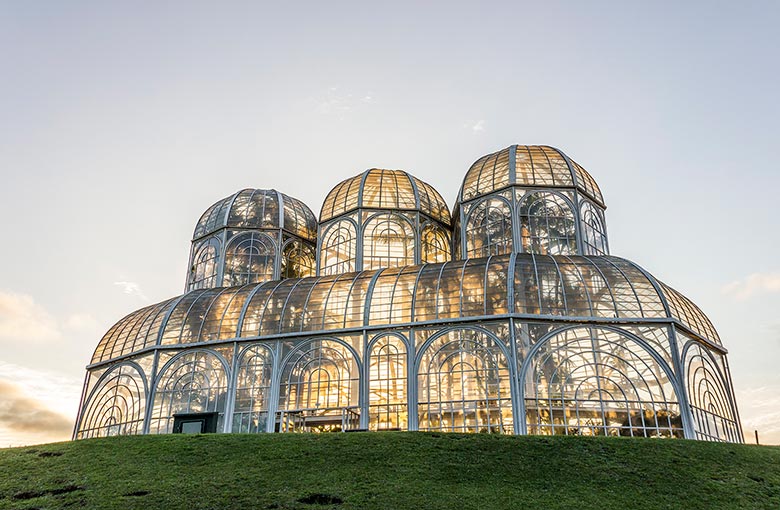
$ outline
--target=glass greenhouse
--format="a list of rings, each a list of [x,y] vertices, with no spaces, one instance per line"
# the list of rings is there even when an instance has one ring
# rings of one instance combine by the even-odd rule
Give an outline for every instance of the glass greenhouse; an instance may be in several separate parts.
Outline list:
[[[197,221],[184,294],[133,312],[116,323],[100,341],[89,364],[74,436],[80,438],[124,434],[171,433],[183,417],[214,416],[217,432],[311,432],[365,430],[409,430],[495,433],[676,437],[741,443],[742,435],[724,346],[710,321],[694,303],[632,262],[609,254],[602,193],[588,171],[553,147],[516,145],[478,159],[466,173],[452,214],[439,193],[426,183],[400,170],[370,169],[335,186],[325,200],[318,220],[303,202],[274,190],[244,189],[216,203]]]

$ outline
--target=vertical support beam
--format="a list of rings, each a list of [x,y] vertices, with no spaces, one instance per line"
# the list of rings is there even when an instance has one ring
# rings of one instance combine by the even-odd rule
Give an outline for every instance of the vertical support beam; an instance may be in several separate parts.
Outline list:
[[[148,390],[146,400],[145,414],[142,434],[150,434],[150,423],[154,408],[153,409],[154,399],[157,388],[157,375],[159,359],[159,350],[154,350],[154,359],[151,373],[148,377]]]
[[[520,424],[525,424],[525,415],[522,401],[520,399],[520,393],[519,389],[520,383],[518,376],[517,349],[516,347],[515,328],[514,318],[509,318],[509,343],[510,355],[508,361],[510,364],[510,381],[511,399],[513,410],[513,433],[516,435],[524,434],[524,427]]]
[[[229,433],[232,431],[233,415],[235,404],[238,369],[238,350],[239,350],[237,342],[233,342],[233,353],[231,361],[231,370],[229,375],[227,391],[227,396],[224,414],[223,433]]]
[[[694,426],[694,422],[689,401],[686,380],[687,375],[681,357],[681,352],[678,346],[676,335],[676,330],[674,324],[671,324],[668,329],[669,335],[670,346],[673,362],[673,368],[679,389],[678,399],[685,438],[690,439],[696,439],[696,435]]]
[[[585,252],[585,246],[583,234],[581,214],[580,201],[579,193],[576,187],[574,190],[573,207],[573,213],[575,224],[575,230],[577,253],[580,255],[587,255]]]
[[[363,258],[364,254],[364,235],[363,212],[363,208],[358,208],[355,214],[357,219],[355,222],[356,229],[355,250],[355,266],[354,271],[357,272],[362,271],[364,267],[364,262]]]
[[[417,374],[418,370],[415,362],[416,356],[416,346],[415,331],[412,327],[409,332],[409,346],[407,350],[407,385],[408,389],[407,398],[408,430],[415,431],[419,430],[418,409],[418,381]]]
[[[364,328],[362,335],[362,347],[361,351],[363,359],[360,365],[359,395],[359,399],[358,403],[360,411],[359,424],[359,428],[364,429],[368,429],[369,425],[369,368],[368,339],[368,332]]]
[[[281,373],[282,369],[281,361],[282,353],[282,341],[277,341],[272,351],[274,352],[272,374],[270,393],[269,403],[267,411],[268,413],[268,419],[266,425],[266,432],[271,433],[275,432],[276,417],[278,409]]]

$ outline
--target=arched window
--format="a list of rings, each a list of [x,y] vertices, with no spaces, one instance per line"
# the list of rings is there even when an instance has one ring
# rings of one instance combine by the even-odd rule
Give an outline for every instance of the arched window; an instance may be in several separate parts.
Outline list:
[[[352,352],[342,343],[331,340],[312,340],[301,345],[291,356],[282,368],[279,395],[279,431],[302,431],[315,432],[345,430],[359,427],[359,371]]]
[[[191,264],[188,291],[203,288],[212,288],[217,286],[216,280],[217,276],[218,259],[219,243],[217,239],[212,238],[201,244],[195,251]]]
[[[255,345],[244,350],[239,361],[236,377],[236,389],[232,428],[233,433],[257,433],[266,431],[273,364],[273,358],[269,349],[263,345]]]
[[[509,253],[513,251],[512,232],[512,214],[509,204],[504,200],[497,198],[488,198],[477,204],[472,208],[464,225],[466,241],[467,258],[477,258]]]
[[[253,232],[244,232],[233,237],[228,244],[226,252],[225,271],[223,282],[223,286],[234,286],[274,279],[275,251],[275,244],[268,236]]]
[[[329,227],[325,233],[322,240],[320,256],[320,274],[325,275],[340,274],[355,271],[356,247],[356,227],[351,221],[345,220],[341,220]]]
[[[419,388],[418,401],[419,430],[437,430],[461,432],[513,433],[513,426],[509,366],[506,357],[494,340],[485,333],[464,329],[458,329],[447,333],[433,341],[422,354],[417,375]]]
[[[365,224],[363,242],[363,270],[367,270],[414,265],[415,235],[414,230],[410,222],[404,218],[393,214],[379,214],[370,218]]]
[[[691,343],[685,354],[684,362],[689,400],[697,439],[715,441],[742,442],[738,424],[733,412],[732,400],[729,392],[723,381],[720,370],[707,353],[706,349],[697,343]]]
[[[369,362],[369,404],[370,426],[372,430],[407,429],[408,411],[406,347],[402,340],[394,336],[388,335],[378,340],[372,347]]]
[[[93,392],[88,403],[84,406],[84,410],[77,435],[78,439],[130,434],[142,434],[145,412],[146,396],[144,377],[133,365],[122,364],[111,369]]]
[[[173,428],[173,414],[180,413],[215,412],[219,413],[217,430],[222,430],[226,400],[227,378],[225,367],[215,354],[205,351],[195,351],[179,355],[159,376],[155,390],[153,413],[150,425],[150,433],[170,433]]]
[[[524,379],[526,423],[529,434],[554,435],[638,436],[651,437],[684,437],[678,399],[668,375],[671,371],[668,366],[662,366],[644,347],[627,335],[602,328],[579,327],[566,330],[548,339],[523,365]]]
[[[300,278],[314,276],[316,263],[315,258],[315,253],[313,248],[299,240],[295,239],[287,243],[284,247],[281,262],[281,278]]]
[[[601,216],[593,205],[588,202],[583,202],[581,209],[581,217],[583,237],[583,242],[586,255],[604,255],[608,254],[606,230]]]
[[[547,255],[572,255],[577,253],[575,220],[571,209],[566,200],[558,194],[547,192],[533,192],[523,198],[519,211],[520,220],[521,238],[523,252]]]
[[[442,263],[450,260],[450,240],[449,236],[445,230],[433,224],[427,224],[422,228],[421,235],[421,263]]]

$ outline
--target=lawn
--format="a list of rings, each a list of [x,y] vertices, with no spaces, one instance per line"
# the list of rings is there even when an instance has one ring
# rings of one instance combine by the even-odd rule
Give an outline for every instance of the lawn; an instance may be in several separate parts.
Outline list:
[[[552,437],[387,432],[383,433],[360,433],[244,435],[180,435],[117,437],[0,450],[0,508],[25,509],[94,508],[116,509],[394,509],[495,509],[546,508],[653,509],[780,508],[780,447],[721,444],[676,440],[613,438]]]

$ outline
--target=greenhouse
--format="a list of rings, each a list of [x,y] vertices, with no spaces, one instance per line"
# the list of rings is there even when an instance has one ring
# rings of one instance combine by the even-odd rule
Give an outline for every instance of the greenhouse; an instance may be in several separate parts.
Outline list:
[[[631,261],[610,255],[601,191],[589,173],[557,148],[516,145],[478,159],[467,172],[451,214],[440,194],[426,183],[401,170],[371,169],[336,185],[325,199],[318,219],[303,202],[274,190],[245,189],[212,205],[196,224],[184,294],[133,312],[116,323],[100,341],[89,364],[74,437],[202,431],[246,433],[408,430],[516,434],[597,435],[681,438],[735,442],[743,440],[725,349],[710,320],[690,300]]]

